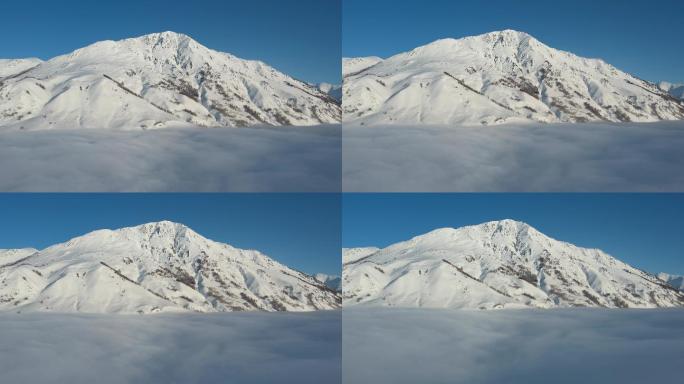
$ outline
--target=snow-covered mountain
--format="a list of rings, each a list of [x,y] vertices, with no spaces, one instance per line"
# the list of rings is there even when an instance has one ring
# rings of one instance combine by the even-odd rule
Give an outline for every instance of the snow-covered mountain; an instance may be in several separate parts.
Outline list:
[[[0,268],[6,265],[14,263],[31,255],[39,251],[32,248],[25,248],[23,249],[0,249]]]
[[[541,308],[582,306],[586,307],[639,308],[684,306],[684,294],[666,284],[655,276],[630,266],[597,249],[581,248],[546,236],[525,223],[509,220],[503,220],[459,228],[444,228],[389,246],[343,264],[343,305],[364,305],[408,307],[459,308],[481,309],[534,307]]]
[[[382,58],[375,56],[369,57],[345,58],[342,59],[342,73],[344,78],[352,76],[365,70],[377,64],[383,60]]]
[[[31,69],[42,63],[41,59],[33,58],[29,58],[27,59],[0,59],[0,79],[7,77],[14,76]]]
[[[341,276],[337,276],[320,273],[314,275],[315,279],[324,284],[329,288],[335,290],[333,291],[342,292]]]
[[[684,103],[652,83],[642,80],[624,72],[601,60],[584,58],[549,47],[528,34],[511,30],[506,30],[460,39],[443,39],[385,59],[363,58],[343,60],[344,85],[343,118],[345,122],[367,125],[380,124],[444,124],[485,125],[512,122],[586,122],[590,121],[641,122],[684,119]]]
[[[671,286],[681,291],[684,291],[684,276],[673,275],[665,273],[658,273],[657,277]]]
[[[342,88],[341,84],[320,83],[316,85],[317,89],[333,98],[339,103],[341,104],[342,100]]]
[[[162,32],[119,41],[102,41],[45,62],[32,60],[16,61],[0,61],[0,127],[7,126],[26,129],[85,128],[147,129],[188,125],[209,126],[296,125],[312,125],[326,123],[338,123],[341,119],[341,111],[337,101],[313,86],[286,75],[260,61],[243,60],[232,55],[208,49],[186,35],[172,32]]]
[[[340,308],[341,302],[340,295],[311,276],[289,268],[254,250],[243,250],[204,238],[184,225],[165,221],[116,230],[99,230],[40,251],[32,250],[15,251],[13,257],[8,250],[0,253],[0,310],[114,313],[143,313],[189,311],[209,312],[224,311],[305,311]]]
[[[373,253],[377,252],[380,248],[374,247],[358,247],[354,248],[342,248],[342,263],[344,264],[352,262],[365,257]]]
[[[658,82],[658,87],[663,91],[667,92],[672,96],[679,99],[684,99],[684,84],[674,84],[667,82],[660,82],[659,84]]]

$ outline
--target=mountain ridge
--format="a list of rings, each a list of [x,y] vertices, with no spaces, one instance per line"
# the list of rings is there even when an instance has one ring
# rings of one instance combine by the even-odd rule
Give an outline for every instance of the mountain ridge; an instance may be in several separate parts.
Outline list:
[[[679,99],[684,99],[684,84],[675,84],[668,82],[662,81],[658,83],[658,87],[663,91],[668,92],[672,96]]]
[[[283,265],[256,250],[240,249],[205,238],[185,225],[168,221],[161,221],[113,230],[103,228],[32,253],[9,264],[0,265],[0,310],[29,312],[39,311],[106,313],[124,313],[262,311],[305,311],[340,308],[341,302],[337,293],[312,277]]]
[[[331,275],[323,273],[318,273],[312,276],[320,282],[324,284],[329,288],[334,290],[338,292],[342,292],[341,277],[337,275]]]
[[[656,85],[623,72],[602,60],[585,58],[549,47],[527,33],[510,30],[503,30],[457,39],[445,38],[390,57],[369,62],[364,58],[344,60],[343,117],[345,122],[362,125],[397,124],[430,124],[485,125],[511,123],[536,123],[605,121],[612,122],[641,122],[684,119],[684,103],[661,89]]]
[[[573,307],[642,308],[684,306],[684,295],[661,281],[655,276],[633,267],[597,249],[584,248],[548,237],[528,224],[512,220],[501,220],[457,228],[441,228],[383,248],[343,265],[343,299],[345,305],[452,308],[476,309]]]
[[[0,76],[0,127],[19,129],[89,128],[126,129],[130,130],[185,126],[222,127],[226,126],[239,127],[259,125],[311,125],[339,123],[341,118],[339,102],[316,87],[295,79],[257,60],[243,60],[231,54],[209,49],[186,35],[168,31],[115,41],[111,40],[100,41],[66,54],[36,64],[19,73],[13,70],[11,76]]]
[[[674,275],[666,273],[659,273],[657,276],[658,278],[674,288],[680,290],[680,291],[684,291],[684,276],[680,275]]]

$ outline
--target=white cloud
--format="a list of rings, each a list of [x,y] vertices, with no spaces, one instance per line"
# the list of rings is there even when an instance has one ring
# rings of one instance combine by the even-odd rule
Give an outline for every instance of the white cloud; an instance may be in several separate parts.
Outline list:
[[[55,314],[0,314],[0,367],[2,382],[15,383],[225,383],[339,383],[341,374],[341,311],[307,313],[230,313],[206,315],[147,315],[143,316]]]
[[[149,131],[60,130],[46,131],[0,131],[0,191],[9,192],[83,192],[87,191],[108,192],[196,192],[201,191],[224,192],[240,191],[249,192],[302,192],[315,191],[330,192],[339,191],[341,186],[341,139],[339,126],[226,129],[168,129]]]
[[[343,315],[343,383],[401,384],[406,383],[614,383],[677,382],[681,380],[681,358],[684,354],[684,310],[614,310],[592,309],[476,311],[408,309],[345,309]]]
[[[481,127],[389,126],[355,127],[345,126],[343,132],[343,187],[345,191],[357,192],[370,191],[482,192],[573,191],[583,192],[602,191],[680,191],[684,190],[684,122],[661,122],[648,124],[586,124],[514,125]]]

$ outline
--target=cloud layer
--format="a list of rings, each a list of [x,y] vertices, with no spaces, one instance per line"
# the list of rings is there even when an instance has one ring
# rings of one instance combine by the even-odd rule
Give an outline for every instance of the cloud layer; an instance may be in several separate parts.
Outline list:
[[[236,313],[209,315],[156,315],[136,316],[40,314],[0,314],[0,370],[3,382],[12,383],[248,383],[339,383],[341,374],[341,311],[309,313]]]
[[[560,191],[566,192],[637,191],[684,191],[684,150],[684,122],[660,122],[647,124],[580,124],[514,125],[483,127],[445,127],[425,126],[417,127],[395,126],[355,127],[345,126],[343,132],[343,189],[352,192],[376,191],[455,192],[537,192]]]
[[[245,192],[338,192],[341,186],[341,135],[339,126],[232,129],[169,129],[150,131],[59,130],[49,131],[12,131],[0,132],[0,191],[7,192],[224,192],[240,191]]]
[[[473,383],[614,383],[675,382],[681,379],[681,357],[684,353],[684,310],[585,310],[581,309],[549,310],[465,311],[415,309],[345,309],[343,316],[343,383]]]

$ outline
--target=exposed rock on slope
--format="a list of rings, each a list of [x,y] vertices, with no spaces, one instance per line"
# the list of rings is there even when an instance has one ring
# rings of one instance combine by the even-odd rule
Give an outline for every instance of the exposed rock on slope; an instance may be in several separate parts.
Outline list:
[[[342,119],[339,102],[315,87],[292,78],[259,61],[242,60],[232,55],[208,49],[186,35],[170,32],[164,32],[118,41],[102,41],[45,62],[25,62],[18,64],[0,62],[0,125],[26,129],[81,128],[145,129],[190,125],[209,126],[296,125],[313,125],[327,123],[337,123]]]
[[[316,85],[317,89],[333,98],[341,105],[342,99],[342,86],[339,84],[320,83]]]
[[[664,91],[667,92],[674,97],[680,99],[684,99],[684,84],[674,84],[666,82],[660,82],[658,85],[659,88]]]
[[[376,247],[359,247],[355,248],[342,248],[342,259],[344,265],[348,263],[353,262],[377,252],[380,249]]]
[[[5,78],[16,76],[37,66],[43,62],[39,59],[35,58],[30,58],[28,59],[0,59],[0,81]]]
[[[524,223],[508,220],[502,220],[468,227],[439,229],[403,242],[398,243],[343,264],[343,305],[371,305],[405,307],[461,308],[483,309],[536,307],[540,308],[573,307],[646,308],[684,306],[684,295],[654,276],[626,264],[597,249],[582,248],[550,238]]]
[[[348,77],[353,76],[364,71],[369,68],[383,61],[380,57],[373,56],[371,57],[343,58],[342,61],[343,73],[343,77]]]
[[[640,79],[621,71],[599,59],[588,59],[548,47],[528,34],[509,30],[459,39],[443,39],[384,60],[348,59],[343,61],[344,87],[343,113],[345,122],[368,125],[377,124],[447,124],[484,125],[511,122],[578,122],[599,121],[622,122],[643,122],[684,119],[684,103],[652,83]]]
[[[684,276],[671,275],[666,273],[660,273],[656,276],[660,279],[665,282],[669,285],[681,291],[684,291]]]
[[[16,263],[39,251],[32,248],[25,248],[23,249],[0,249],[0,268],[8,265]]]
[[[0,253],[0,310],[114,313],[141,313],[187,311],[211,312],[222,311],[304,311],[339,308],[341,303],[339,294],[312,277],[289,268],[254,250],[244,250],[206,239],[183,225],[170,222],[159,222],[115,230],[99,230],[40,251],[24,252],[25,257],[15,257],[12,263],[1,262],[7,257]]]
[[[315,275],[314,274],[314,278],[328,287],[338,292],[342,291],[341,279],[340,276],[326,275],[328,274],[319,273]]]

